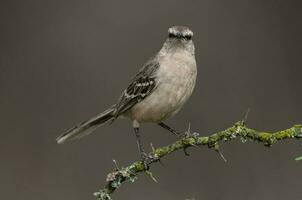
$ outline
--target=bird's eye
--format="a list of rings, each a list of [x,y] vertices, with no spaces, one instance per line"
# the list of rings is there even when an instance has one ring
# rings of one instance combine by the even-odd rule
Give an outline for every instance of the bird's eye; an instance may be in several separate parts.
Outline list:
[[[185,38],[187,40],[191,40],[192,38],[192,36],[190,35],[186,35]]]
[[[168,37],[171,38],[175,38],[177,36],[175,34],[171,33],[169,33]]]

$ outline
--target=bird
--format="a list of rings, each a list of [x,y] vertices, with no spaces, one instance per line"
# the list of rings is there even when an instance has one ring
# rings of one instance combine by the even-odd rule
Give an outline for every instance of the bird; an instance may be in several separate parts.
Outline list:
[[[174,134],[179,135],[177,131],[166,124],[165,120],[172,117],[179,112],[190,97],[194,89],[197,76],[197,68],[195,56],[195,49],[193,41],[193,33],[187,26],[173,26],[168,29],[168,35],[161,49],[152,57],[147,61],[132,79],[117,101],[107,109],[94,117],[81,123],[66,131],[56,139],[57,143],[61,144],[72,140],[81,138],[91,133],[100,126],[108,123],[112,124],[117,118],[127,118],[131,120],[137,142],[138,149],[142,162],[147,163],[149,157],[145,152],[141,141],[140,132],[140,125],[144,123],[154,123]]]

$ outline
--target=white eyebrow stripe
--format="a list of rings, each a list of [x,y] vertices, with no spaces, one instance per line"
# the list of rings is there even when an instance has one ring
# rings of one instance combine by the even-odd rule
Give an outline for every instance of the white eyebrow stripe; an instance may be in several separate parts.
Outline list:
[[[179,33],[183,36],[193,36],[193,32],[189,31],[180,32],[175,30],[173,30],[169,31],[170,34],[177,35]]]

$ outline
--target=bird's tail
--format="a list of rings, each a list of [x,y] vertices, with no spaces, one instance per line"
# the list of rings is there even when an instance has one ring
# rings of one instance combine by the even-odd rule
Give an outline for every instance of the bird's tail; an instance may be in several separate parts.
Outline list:
[[[71,140],[78,139],[91,133],[97,128],[105,123],[114,119],[114,116],[115,106],[112,106],[112,107],[108,109],[94,117],[88,120],[83,122],[72,128],[68,130],[56,139],[57,143],[61,144]]]

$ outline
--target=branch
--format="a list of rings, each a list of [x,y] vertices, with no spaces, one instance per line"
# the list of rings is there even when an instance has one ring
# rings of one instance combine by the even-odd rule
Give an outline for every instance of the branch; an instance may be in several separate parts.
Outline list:
[[[264,132],[257,131],[246,127],[244,121],[239,121],[231,127],[227,129],[213,134],[209,136],[200,137],[195,134],[191,134],[187,137],[183,137],[174,143],[167,146],[155,149],[148,154],[151,158],[148,164],[151,164],[160,161],[160,159],[169,154],[178,150],[182,149],[186,152],[185,150],[189,147],[195,147],[199,146],[204,145],[219,152],[219,147],[218,142],[222,141],[226,142],[239,137],[244,143],[248,139],[252,141],[262,142],[265,146],[269,147],[273,144],[280,140],[288,139],[292,139],[294,138],[298,139],[302,138],[302,125],[295,125],[288,129],[272,133]],[[138,161],[126,167],[120,168],[116,165],[115,171],[107,175],[107,183],[104,189],[94,193],[98,200],[111,200],[110,196],[116,189],[120,187],[122,183],[128,180],[133,182],[137,179],[137,175],[142,172],[146,172],[152,179],[156,181],[152,175],[152,173],[145,168],[142,162]]]

